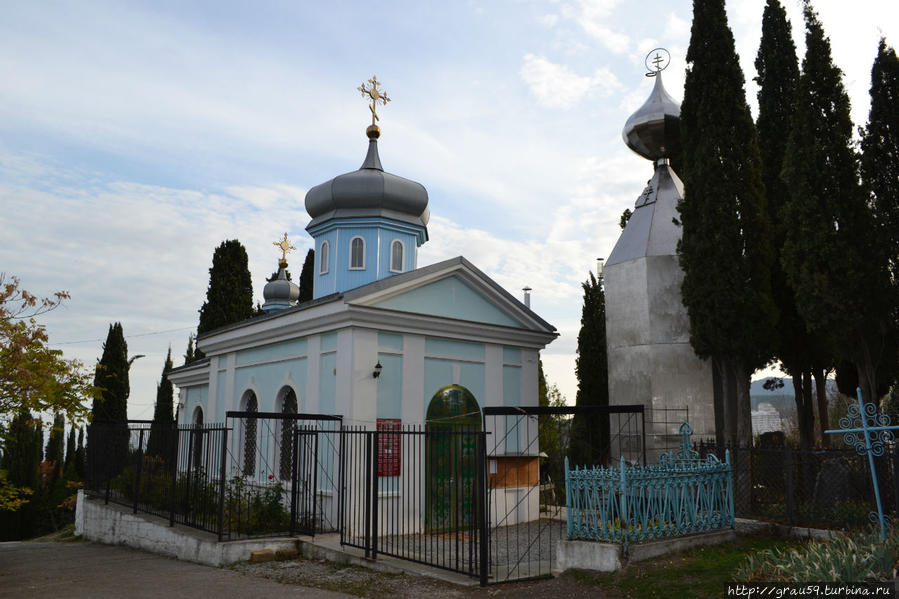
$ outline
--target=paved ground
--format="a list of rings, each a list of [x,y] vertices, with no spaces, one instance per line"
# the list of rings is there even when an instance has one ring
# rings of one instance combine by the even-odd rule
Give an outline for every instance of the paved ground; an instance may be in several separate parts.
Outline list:
[[[0,598],[37,597],[76,598],[162,597],[167,599],[215,597],[221,599],[232,597],[264,597],[268,599],[294,598],[313,599],[335,599],[353,597],[347,594],[293,585],[287,585],[261,578],[172,559],[120,546],[109,546],[86,542],[67,543],[39,542],[0,542]]]

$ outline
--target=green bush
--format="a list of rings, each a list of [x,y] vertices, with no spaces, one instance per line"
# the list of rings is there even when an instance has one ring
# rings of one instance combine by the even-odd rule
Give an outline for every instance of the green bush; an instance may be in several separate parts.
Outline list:
[[[784,550],[778,549],[764,551],[748,556],[737,568],[735,580],[741,582],[796,582],[819,581],[835,582],[890,581],[894,579],[894,566],[899,556],[899,535],[893,534],[885,540],[881,540],[879,534],[868,532],[849,535],[835,533],[829,540],[813,541],[804,547]]]

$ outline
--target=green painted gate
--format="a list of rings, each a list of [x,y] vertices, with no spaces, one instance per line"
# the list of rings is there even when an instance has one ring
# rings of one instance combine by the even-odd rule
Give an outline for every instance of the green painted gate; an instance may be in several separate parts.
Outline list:
[[[426,528],[428,532],[443,532],[469,529],[476,526],[477,434],[481,428],[480,408],[475,398],[466,388],[459,385],[447,385],[438,390],[429,403],[426,417],[427,435],[426,458]]]

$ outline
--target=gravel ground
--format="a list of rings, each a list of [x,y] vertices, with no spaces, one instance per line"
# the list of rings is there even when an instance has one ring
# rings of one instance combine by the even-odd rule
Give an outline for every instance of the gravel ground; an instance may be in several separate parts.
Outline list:
[[[347,567],[321,560],[298,559],[289,561],[256,564],[244,563],[234,565],[232,569],[245,575],[273,580],[288,585],[299,585],[337,591],[367,598],[427,598],[431,599],[507,597],[518,599],[546,599],[560,597],[567,599],[593,598],[602,599],[613,599],[619,596],[605,594],[601,589],[581,585],[573,577],[566,575],[553,579],[495,585],[484,588],[458,586],[429,578],[400,574],[387,574],[352,566]]]

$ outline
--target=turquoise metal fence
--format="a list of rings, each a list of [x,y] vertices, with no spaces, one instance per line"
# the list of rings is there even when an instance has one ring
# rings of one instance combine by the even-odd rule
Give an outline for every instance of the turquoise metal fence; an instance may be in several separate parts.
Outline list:
[[[681,450],[675,454],[668,452],[660,456],[657,466],[628,466],[622,457],[619,467],[598,467],[570,469],[567,458],[565,463],[566,477],[567,529],[569,539],[582,539],[623,543],[626,547],[628,543],[707,532],[735,526],[732,473],[729,451],[723,463],[713,454],[701,460],[689,440],[693,430],[687,421],[679,428],[683,439]]]

